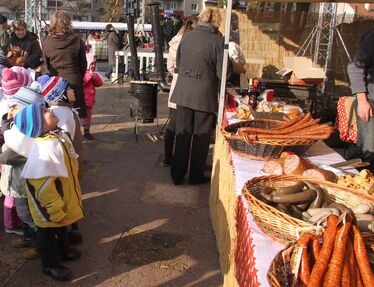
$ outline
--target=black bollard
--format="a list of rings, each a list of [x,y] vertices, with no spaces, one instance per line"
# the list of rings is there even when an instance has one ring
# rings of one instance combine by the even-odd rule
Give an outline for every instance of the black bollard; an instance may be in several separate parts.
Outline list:
[[[154,35],[155,45],[155,53],[156,65],[157,71],[161,79],[161,86],[166,85],[167,86],[166,82],[165,73],[165,69],[163,55],[163,40],[161,30],[159,14],[159,7],[160,3],[158,2],[153,2],[149,4],[147,4],[151,7],[152,11],[152,26]]]

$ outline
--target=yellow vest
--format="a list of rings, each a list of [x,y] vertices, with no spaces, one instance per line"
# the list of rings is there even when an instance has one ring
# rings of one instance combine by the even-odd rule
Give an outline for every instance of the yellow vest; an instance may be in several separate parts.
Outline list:
[[[53,227],[60,227],[69,225],[83,218],[84,216],[82,204],[82,195],[80,185],[78,179],[78,166],[75,160],[70,153],[70,144],[66,141],[60,141],[64,154],[64,160],[68,173],[68,177],[46,177],[38,179],[27,179],[26,184],[27,196],[31,214],[36,226],[44,228]],[[56,137],[55,135],[51,135],[41,138],[37,138],[37,140],[47,140]]]

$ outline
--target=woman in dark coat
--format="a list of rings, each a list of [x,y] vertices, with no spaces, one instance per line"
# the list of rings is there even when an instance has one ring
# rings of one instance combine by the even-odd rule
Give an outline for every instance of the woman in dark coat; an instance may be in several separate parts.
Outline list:
[[[44,55],[46,64],[51,76],[63,76],[70,84],[70,86],[75,92],[76,101],[73,107],[77,108],[80,118],[84,118],[87,116],[83,86],[83,78],[87,68],[86,56],[84,43],[78,34],[74,33],[71,23],[70,15],[64,11],[57,11],[52,15],[50,23],[49,34],[43,44]]]
[[[214,128],[218,109],[218,95],[220,78],[221,78],[224,47],[224,41],[218,30],[221,21],[221,17],[218,9],[208,7],[199,16],[199,21],[194,30],[184,35],[178,47],[176,65],[177,65],[178,77],[171,99],[177,105],[176,128],[176,141],[173,161],[171,171],[171,177],[176,185],[182,184],[190,161],[189,184],[199,184],[208,181],[204,176],[204,170],[209,148],[209,141]]]
[[[26,62],[28,57],[32,55],[37,55],[42,57],[42,51],[39,44],[37,35],[27,30],[28,26],[24,21],[20,20],[16,20],[12,22],[12,26],[14,31],[10,38],[10,43],[8,52],[7,56],[10,63],[14,66],[26,66]]]
[[[115,62],[116,60],[115,55],[115,51],[116,51],[120,50],[121,46],[121,42],[118,35],[115,30],[113,26],[111,24],[107,24],[105,32],[104,35],[104,39],[108,40],[107,41],[108,62],[109,66],[110,66],[108,70],[105,74],[109,80],[115,66]]]

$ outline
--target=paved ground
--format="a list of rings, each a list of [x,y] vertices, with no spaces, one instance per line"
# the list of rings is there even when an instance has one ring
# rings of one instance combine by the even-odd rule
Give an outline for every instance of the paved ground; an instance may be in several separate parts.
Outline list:
[[[96,140],[85,144],[86,172],[82,184],[86,217],[79,225],[85,241],[78,247],[83,253],[81,260],[65,264],[74,271],[74,279],[67,283],[59,283],[41,274],[40,261],[23,261],[20,257],[20,251],[9,248],[9,241],[13,236],[0,233],[0,281],[7,286],[124,286],[128,287],[153,286],[221,286],[222,282],[214,236],[211,226],[208,207],[209,185],[194,187],[186,185],[175,187],[169,177],[169,169],[158,166],[163,154],[163,141],[153,143],[145,136],[146,132],[156,133],[160,130],[168,115],[166,94],[159,93],[159,128],[154,124],[148,124],[140,127],[138,143],[133,134],[133,122],[129,115],[129,105],[133,100],[127,93],[128,85],[116,86],[109,84],[98,90],[97,102],[92,130]]]

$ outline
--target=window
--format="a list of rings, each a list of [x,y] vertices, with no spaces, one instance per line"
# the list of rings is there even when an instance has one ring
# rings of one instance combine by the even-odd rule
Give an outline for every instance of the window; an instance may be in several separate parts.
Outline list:
[[[47,1],[47,6],[48,8],[61,7],[63,6],[63,3],[57,0],[50,0],[52,1]]]
[[[175,2],[167,2],[166,5],[166,10],[176,10],[177,8],[177,3]]]
[[[191,3],[191,10],[194,11],[198,11],[198,4],[197,3],[193,3],[192,5]]]

